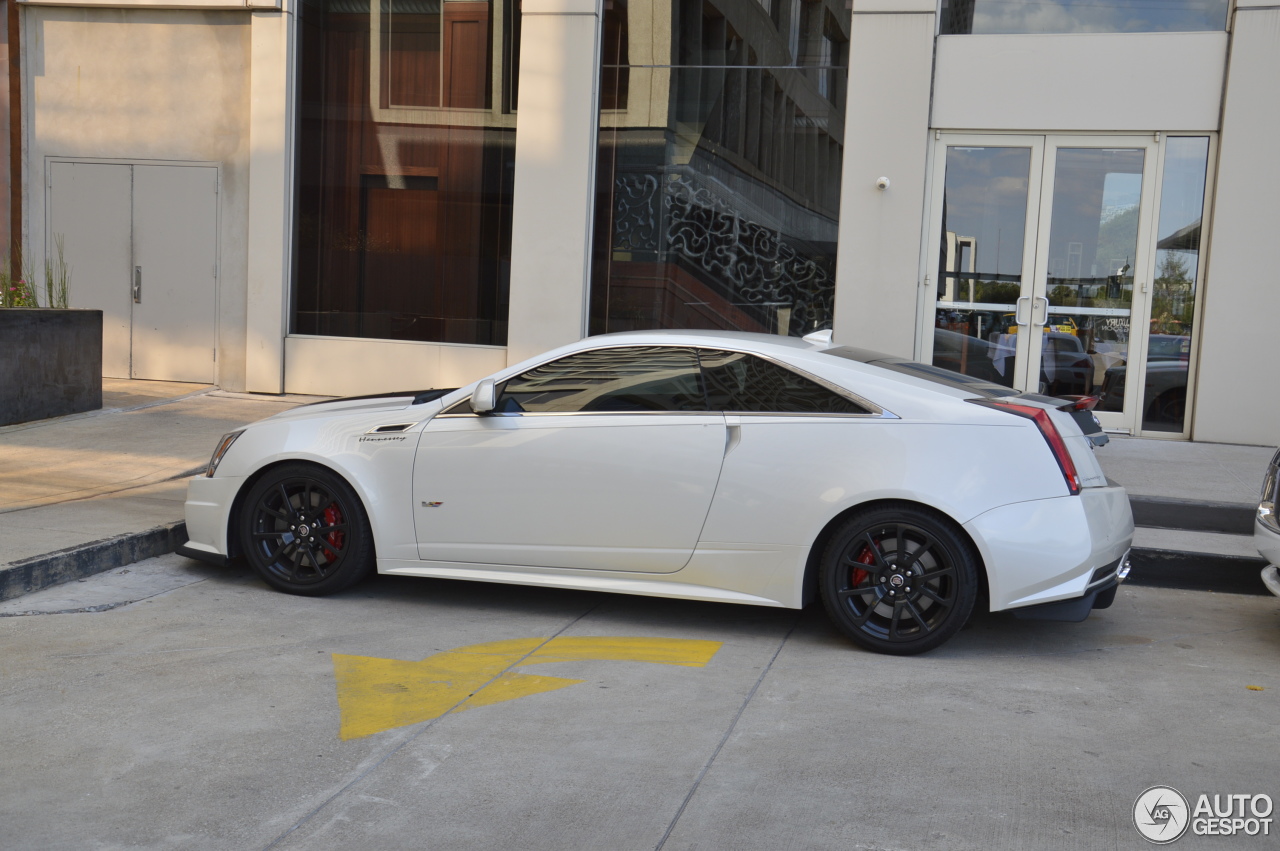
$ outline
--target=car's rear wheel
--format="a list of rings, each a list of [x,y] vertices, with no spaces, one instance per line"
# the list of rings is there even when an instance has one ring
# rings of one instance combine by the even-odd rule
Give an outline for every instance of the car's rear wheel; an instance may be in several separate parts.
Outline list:
[[[845,520],[830,540],[822,556],[819,579],[821,597],[834,624],[853,641],[869,649],[888,654],[907,655],[924,652],[943,644],[969,620],[978,590],[978,557],[971,542],[945,518],[911,506],[893,506],[859,511]]]
[[[368,518],[360,499],[345,480],[323,467],[303,464],[288,464],[269,470],[252,488],[244,501],[240,524],[243,549],[252,568],[272,587],[292,594],[315,596],[330,594],[346,588],[368,575],[374,564],[373,542]]]

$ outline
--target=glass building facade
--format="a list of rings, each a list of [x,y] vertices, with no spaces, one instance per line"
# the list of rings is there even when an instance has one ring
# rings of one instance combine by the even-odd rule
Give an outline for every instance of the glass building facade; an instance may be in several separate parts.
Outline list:
[[[589,324],[591,333],[660,328],[726,329],[797,335],[831,327],[850,23],[847,5],[826,0],[611,0],[605,5],[602,82]]]
[[[514,112],[520,14],[511,0],[304,0],[299,15],[299,99],[292,332],[296,334],[474,344],[505,345],[506,339],[515,130]]]

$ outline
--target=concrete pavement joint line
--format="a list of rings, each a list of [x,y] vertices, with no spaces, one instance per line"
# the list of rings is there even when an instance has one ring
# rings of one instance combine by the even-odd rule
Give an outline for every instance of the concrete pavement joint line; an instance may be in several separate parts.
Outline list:
[[[200,391],[196,391],[176,397],[162,399],[133,406],[121,408],[101,408],[97,410],[43,420],[30,424],[21,424],[0,428],[0,434],[22,431],[46,427],[72,421],[86,419],[109,414],[125,413],[157,407],[212,393],[215,388],[211,388]]]
[[[28,611],[4,613],[0,612],[0,618],[87,613],[100,613],[154,598],[178,589],[174,588],[168,588],[156,593],[130,600],[102,604],[91,606],[51,611]],[[199,584],[209,580],[201,579],[182,587]],[[82,656],[87,655],[111,655],[109,654],[77,654]],[[76,658],[73,656],[65,656],[61,658]],[[123,655],[140,655],[138,654],[119,654]],[[157,651],[161,652],[173,652],[171,651]]]
[[[495,682],[503,675],[517,667],[543,647],[603,605],[601,600],[563,626],[540,644],[496,674],[471,694],[460,700],[442,715],[425,723],[420,730],[406,738],[354,778],[344,785],[300,819],[263,849],[263,851],[270,851],[335,800],[367,777],[393,756],[406,746],[415,741],[428,731],[439,721],[450,716],[477,693]]]
[[[203,474],[207,467],[207,463],[197,467],[161,478],[153,478],[164,473],[148,474],[127,481],[136,483],[113,489],[114,484],[76,491],[66,491],[31,502],[0,508],[0,515],[49,506],[81,501],[164,483]]]
[[[735,729],[737,724],[779,655],[783,647],[794,631],[800,621],[800,612],[797,611],[792,623],[762,672],[746,696],[721,740],[702,768],[658,844],[655,847],[655,851],[662,851],[663,848],[709,770]]]
[[[304,646],[302,642],[291,642],[283,645],[265,645],[261,644],[179,648],[116,653],[57,654],[47,658],[78,658],[112,656],[128,656],[151,655],[170,653],[208,651],[225,651],[270,649],[278,652],[286,648]],[[198,584],[206,580],[201,580],[190,585]]]

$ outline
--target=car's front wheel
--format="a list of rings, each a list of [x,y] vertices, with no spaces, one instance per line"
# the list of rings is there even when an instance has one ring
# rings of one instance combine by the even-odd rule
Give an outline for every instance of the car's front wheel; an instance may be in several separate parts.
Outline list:
[[[252,568],[272,587],[295,595],[320,596],[342,590],[367,576],[374,566],[374,552],[369,520],[360,499],[345,480],[325,468],[306,464],[286,464],[268,471],[251,489],[244,502],[240,520],[242,547]]]
[[[830,540],[822,556],[819,579],[821,598],[834,624],[853,641],[869,649],[888,654],[906,655],[924,652],[943,644],[969,620],[978,590],[978,557],[971,542],[949,522],[927,510],[903,506],[875,508],[855,513],[845,520]]]

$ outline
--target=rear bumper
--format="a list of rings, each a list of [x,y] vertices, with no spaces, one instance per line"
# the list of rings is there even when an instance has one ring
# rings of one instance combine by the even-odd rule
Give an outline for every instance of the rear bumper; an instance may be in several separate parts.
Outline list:
[[[992,611],[1010,609],[1102,595],[1107,578],[1115,576],[1123,558],[1131,547],[1134,527],[1127,495],[1122,487],[1085,488],[1079,495],[1011,504],[988,511],[964,525],[977,545],[986,564]]]
[[[1086,619],[1093,609],[1108,609],[1114,601],[1119,586],[1128,575],[1130,568],[1130,555],[1127,551],[1122,558],[1095,571],[1095,577],[1086,588],[1085,594],[1081,597],[1020,607],[1010,610],[1019,619],[1053,621],[1080,622]]]

